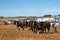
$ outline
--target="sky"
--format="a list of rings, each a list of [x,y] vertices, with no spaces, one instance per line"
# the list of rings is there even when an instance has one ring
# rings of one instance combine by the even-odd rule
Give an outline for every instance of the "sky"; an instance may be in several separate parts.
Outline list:
[[[16,16],[37,16],[50,15],[48,14],[55,15],[59,15],[60,13],[60,0],[0,0],[0,16],[7,16],[5,17],[9,16],[13,16],[11,17]]]

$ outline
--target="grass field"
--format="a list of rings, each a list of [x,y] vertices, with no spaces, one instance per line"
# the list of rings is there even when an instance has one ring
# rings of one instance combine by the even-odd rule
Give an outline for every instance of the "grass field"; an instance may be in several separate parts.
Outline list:
[[[50,34],[45,33],[41,34],[36,34],[31,32],[33,31],[29,30],[21,30],[19,31],[16,27],[15,25],[0,25],[0,40],[60,40],[60,27],[58,27],[57,31],[59,32],[57,33],[52,33],[51,35],[52,29],[51,27]]]
[[[27,19],[25,18],[0,18],[0,20],[16,20],[21,19],[19,20]]]

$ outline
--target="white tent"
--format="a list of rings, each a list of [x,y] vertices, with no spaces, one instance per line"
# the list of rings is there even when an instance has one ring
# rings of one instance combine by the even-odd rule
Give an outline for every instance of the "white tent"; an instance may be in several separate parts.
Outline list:
[[[54,18],[50,18],[50,22],[52,22],[56,20]]]
[[[50,19],[48,18],[41,18],[36,20],[37,22],[46,21],[50,21]]]

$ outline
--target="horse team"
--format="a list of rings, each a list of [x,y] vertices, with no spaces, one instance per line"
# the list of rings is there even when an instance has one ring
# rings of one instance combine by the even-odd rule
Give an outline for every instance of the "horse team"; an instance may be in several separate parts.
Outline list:
[[[50,22],[46,21],[40,21],[38,22],[34,20],[33,21],[29,20],[30,21],[25,20],[21,20],[17,21],[15,20],[14,19],[13,24],[17,26],[16,27],[20,30],[21,27],[24,31],[26,27],[27,28],[31,28],[29,29],[34,33],[41,33],[39,32],[44,33],[46,32],[46,28],[49,34],[50,30],[50,26],[51,28]]]
[[[32,31],[33,33],[46,32],[46,28],[47,29],[49,34],[50,30],[50,22],[45,21],[47,22],[45,22],[41,21],[43,22],[38,22],[34,20],[35,21],[29,21],[23,20],[25,21],[14,21],[14,24],[16,24],[17,28],[20,30],[21,27],[24,31],[24,29],[29,27]]]

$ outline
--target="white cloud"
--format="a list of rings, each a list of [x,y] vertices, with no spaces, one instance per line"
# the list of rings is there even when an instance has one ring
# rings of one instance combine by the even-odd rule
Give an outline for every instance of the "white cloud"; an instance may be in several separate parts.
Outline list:
[[[46,8],[48,9],[43,9],[41,13],[45,14],[43,15],[48,14],[56,15],[60,14],[60,8]]]

